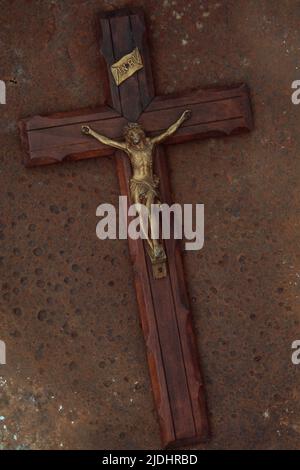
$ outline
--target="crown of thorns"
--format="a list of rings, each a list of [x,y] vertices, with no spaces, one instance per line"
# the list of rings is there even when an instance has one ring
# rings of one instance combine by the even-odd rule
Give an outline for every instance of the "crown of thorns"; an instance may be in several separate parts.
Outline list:
[[[140,124],[133,122],[129,122],[128,124],[124,126],[123,133],[124,137],[126,137],[131,130],[137,129],[141,129],[141,128]]]

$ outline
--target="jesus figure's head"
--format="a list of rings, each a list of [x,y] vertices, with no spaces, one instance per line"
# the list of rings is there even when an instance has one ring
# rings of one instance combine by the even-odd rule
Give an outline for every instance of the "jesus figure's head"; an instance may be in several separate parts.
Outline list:
[[[123,134],[125,139],[128,144],[134,146],[139,144],[144,141],[146,136],[144,131],[142,127],[137,123],[129,123],[124,127]]]

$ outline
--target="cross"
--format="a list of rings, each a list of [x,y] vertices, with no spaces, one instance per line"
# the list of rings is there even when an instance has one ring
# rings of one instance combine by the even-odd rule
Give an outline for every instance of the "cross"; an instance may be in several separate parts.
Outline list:
[[[186,142],[196,139],[228,135],[251,130],[253,126],[248,88],[244,84],[229,88],[199,89],[177,95],[155,96],[143,10],[127,8],[102,14],[99,19],[102,34],[101,49],[107,68],[110,91],[107,104],[92,110],[82,110],[45,116],[37,116],[21,120],[19,127],[25,155],[24,162],[27,167],[98,157],[116,154],[117,172],[122,195],[130,196],[131,165],[127,157],[121,150],[116,150],[82,133],[80,128],[84,125],[90,126],[97,132],[117,140],[122,137],[122,130],[128,121],[138,121],[149,136],[156,136],[171,125],[187,108],[191,110],[191,117],[164,143],[173,144]],[[162,445],[167,448],[196,444],[208,438],[209,430],[203,384],[198,358],[197,345],[185,282],[179,243],[173,239],[164,241],[167,261],[166,275],[159,279],[155,278],[144,241],[128,239],[134,274],[136,292],[142,329],[145,341],[153,394],[161,432]],[[171,193],[166,159],[163,147],[159,145],[156,152],[154,167],[160,181],[159,189],[162,201],[171,204]]]

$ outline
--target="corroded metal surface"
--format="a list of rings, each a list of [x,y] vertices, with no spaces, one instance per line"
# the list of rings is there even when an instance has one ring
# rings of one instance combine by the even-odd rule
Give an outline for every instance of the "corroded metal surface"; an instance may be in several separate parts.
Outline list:
[[[102,103],[105,74],[99,56],[95,17],[99,10],[122,6],[129,2],[83,2],[10,2],[2,0],[1,5],[6,14],[0,29],[0,78],[7,82],[7,105],[0,106],[1,182],[1,216],[0,255],[1,283],[0,338],[7,343],[7,366],[0,366],[0,435],[2,448],[64,448],[105,449],[160,448],[155,417],[126,241],[98,241],[95,234],[97,204],[103,202],[117,203],[118,187],[114,162],[111,158],[26,170],[21,164],[21,151],[16,123],[19,118],[32,114],[69,110]],[[214,1],[206,2],[177,0],[160,3],[151,0],[130,2],[144,7],[149,22],[152,57],[158,94],[180,91],[200,85],[227,84],[245,81],[250,85],[254,104],[256,131],[233,139],[219,139],[172,147],[169,158],[175,199],[179,202],[205,203],[206,231],[205,247],[200,253],[188,252],[184,258],[207,388],[213,436],[209,444],[198,448],[298,448],[300,430],[299,371],[290,361],[290,343],[299,337],[299,208],[298,107],[290,104],[291,82],[299,77],[299,10],[295,2]]]

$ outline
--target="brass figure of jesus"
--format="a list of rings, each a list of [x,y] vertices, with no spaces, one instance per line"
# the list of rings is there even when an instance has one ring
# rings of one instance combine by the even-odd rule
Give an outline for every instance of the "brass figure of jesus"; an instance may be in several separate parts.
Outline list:
[[[161,143],[177,131],[184,121],[188,119],[191,115],[191,110],[186,110],[175,123],[172,124],[166,131],[155,137],[147,137],[142,127],[137,123],[129,123],[124,127],[123,134],[125,140],[121,142],[113,140],[92,130],[89,126],[82,126],[82,133],[94,137],[102,143],[123,151],[129,156],[133,172],[130,182],[130,192],[132,201],[138,210],[141,204],[146,205],[149,222],[149,230],[146,230],[143,226],[141,217],[141,228],[147,241],[148,247],[148,251],[153,267],[153,271],[155,278],[160,278],[166,276],[166,255],[163,246],[159,240],[152,237],[153,227],[154,222],[151,217],[151,210],[152,204],[160,204],[159,185],[159,178],[153,173],[153,159],[156,145]]]

